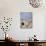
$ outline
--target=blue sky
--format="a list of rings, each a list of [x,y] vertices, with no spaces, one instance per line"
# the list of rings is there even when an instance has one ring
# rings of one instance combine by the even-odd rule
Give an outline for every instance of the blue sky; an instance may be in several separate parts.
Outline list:
[[[21,20],[31,20],[32,18],[32,12],[21,12],[20,15]]]

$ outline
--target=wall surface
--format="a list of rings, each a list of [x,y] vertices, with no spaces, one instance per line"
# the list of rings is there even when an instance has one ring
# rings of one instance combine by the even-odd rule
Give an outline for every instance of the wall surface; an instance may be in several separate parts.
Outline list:
[[[12,25],[9,32],[8,30],[8,34],[9,33],[15,38],[18,40],[28,40],[30,36],[31,38],[35,33],[37,35],[37,39],[42,40],[44,40],[45,39],[46,41],[45,36],[46,32],[45,34],[46,27],[45,29],[46,25],[45,27],[46,22],[45,24],[46,19],[45,21],[46,12],[45,14],[46,10],[46,8],[44,8],[45,6],[44,7],[36,8],[31,7],[28,0],[0,0],[0,18],[1,20],[4,16],[8,17],[12,17],[13,18],[12,23]],[[33,27],[30,29],[21,29],[20,26],[20,12],[32,12],[33,14],[33,20],[32,18],[33,23]],[[1,37],[4,35],[3,31],[0,31],[0,36],[1,34],[0,39],[4,39],[4,37]],[[0,30],[1,30],[1,29],[0,28]],[[2,33],[3,33],[3,34],[2,35]]]

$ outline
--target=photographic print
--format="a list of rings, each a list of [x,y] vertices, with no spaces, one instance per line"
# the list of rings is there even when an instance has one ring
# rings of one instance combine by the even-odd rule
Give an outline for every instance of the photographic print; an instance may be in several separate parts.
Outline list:
[[[32,28],[32,12],[21,12],[20,15],[20,28]]]

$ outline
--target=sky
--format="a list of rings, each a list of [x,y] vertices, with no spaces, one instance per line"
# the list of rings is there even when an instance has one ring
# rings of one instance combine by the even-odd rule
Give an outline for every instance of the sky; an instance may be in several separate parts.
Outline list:
[[[21,12],[20,15],[21,20],[31,20],[32,18],[32,12]]]

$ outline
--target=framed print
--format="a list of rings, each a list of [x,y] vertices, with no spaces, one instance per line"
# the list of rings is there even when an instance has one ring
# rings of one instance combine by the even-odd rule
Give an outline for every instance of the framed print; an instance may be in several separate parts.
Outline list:
[[[32,28],[32,12],[21,12],[20,15],[20,28],[25,28],[23,29],[28,28]]]

